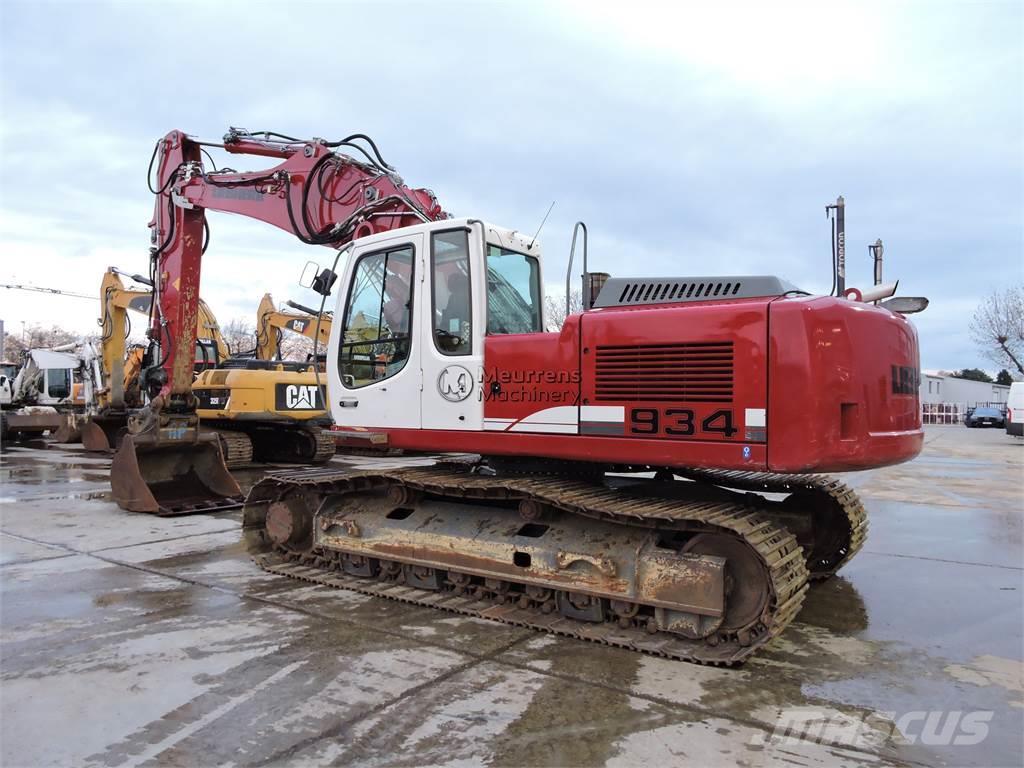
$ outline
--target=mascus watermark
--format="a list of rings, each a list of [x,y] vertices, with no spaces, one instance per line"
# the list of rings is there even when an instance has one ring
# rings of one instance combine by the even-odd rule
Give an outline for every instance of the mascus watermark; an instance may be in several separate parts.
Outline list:
[[[800,744],[813,743],[868,748],[890,740],[908,744],[921,744],[929,746],[968,746],[980,744],[989,735],[989,723],[994,715],[994,711],[984,710],[971,711],[951,710],[918,710],[901,713],[891,712],[877,712],[850,715],[830,710],[810,708],[788,708],[781,711],[771,734],[757,734],[751,739],[751,744],[796,746]]]

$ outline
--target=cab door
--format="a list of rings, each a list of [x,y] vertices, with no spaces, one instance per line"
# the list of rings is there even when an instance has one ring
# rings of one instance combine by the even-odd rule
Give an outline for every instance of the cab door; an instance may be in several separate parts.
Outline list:
[[[483,427],[483,341],[486,280],[483,271],[484,259],[481,240],[469,227],[431,230],[427,235],[423,297],[418,314],[422,330],[421,363],[423,371],[422,408],[423,429],[480,431]]]
[[[424,295],[421,272],[424,255],[424,234],[415,233],[392,238],[380,239],[354,248],[345,271],[343,308],[332,329],[332,335],[338,334],[336,355],[329,365],[329,391],[333,420],[340,426],[378,428],[419,428],[421,424],[420,390],[422,373],[420,364],[422,340],[416,321]]]

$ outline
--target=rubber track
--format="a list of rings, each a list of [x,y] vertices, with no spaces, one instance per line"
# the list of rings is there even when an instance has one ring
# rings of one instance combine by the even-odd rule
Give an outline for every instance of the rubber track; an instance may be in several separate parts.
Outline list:
[[[824,475],[802,474],[793,475],[757,472],[691,469],[679,470],[673,469],[674,474],[698,481],[735,489],[776,493],[792,493],[798,491],[807,491],[826,494],[842,509],[846,516],[850,531],[850,539],[845,556],[827,570],[811,571],[810,578],[815,581],[829,578],[850,561],[862,548],[867,538],[868,526],[867,512],[858,495],[850,486],[836,478]]]
[[[726,636],[716,645],[662,632],[652,636],[640,628],[620,628],[617,623],[574,622],[559,615],[442,592],[437,592],[325,570],[331,561],[314,553],[279,553],[257,556],[256,561],[264,570],[297,579],[442,609],[681,660],[705,664],[738,665],[785,629],[799,611],[809,586],[803,552],[792,534],[749,505],[724,502],[690,502],[647,496],[631,496],[597,484],[565,478],[502,478],[463,474],[433,467],[381,473],[368,472],[349,474],[327,469],[272,473],[254,488],[248,502],[269,499],[271,489],[282,490],[286,486],[315,486],[324,495],[368,490],[398,483],[424,493],[473,500],[531,500],[572,513],[630,525],[728,531],[743,538],[758,553],[768,571],[770,586],[767,624],[756,623],[749,637]]]

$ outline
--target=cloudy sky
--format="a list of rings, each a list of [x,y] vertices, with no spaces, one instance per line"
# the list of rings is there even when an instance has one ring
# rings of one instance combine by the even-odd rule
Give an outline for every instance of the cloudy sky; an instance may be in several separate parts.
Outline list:
[[[552,200],[557,203],[541,235],[550,290],[561,290],[573,221],[583,218],[591,230],[591,267],[619,275],[778,274],[810,291],[829,291],[831,242],[823,205],[842,193],[847,199],[848,284],[872,282],[867,244],[880,236],[886,245],[886,277],[901,279],[901,293],[930,296],[932,307],[918,318],[924,368],[992,367],[973,348],[965,327],[978,301],[994,288],[1022,278],[1024,187],[1024,2],[649,4],[640,2],[516,3],[94,3],[0,1],[0,166],[0,280],[96,294],[103,269],[145,270],[152,201],[144,177],[154,141],[175,127],[202,138],[220,138],[229,125],[328,139],[366,131],[410,185],[432,187],[447,210],[533,232]],[[259,223],[212,213],[212,243],[204,262],[203,293],[222,322],[251,317],[263,292],[309,304],[315,298],[295,282],[307,259],[327,262],[331,253]],[[99,302],[0,290],[0,316],[15,333],[23,322],[93,329]]]

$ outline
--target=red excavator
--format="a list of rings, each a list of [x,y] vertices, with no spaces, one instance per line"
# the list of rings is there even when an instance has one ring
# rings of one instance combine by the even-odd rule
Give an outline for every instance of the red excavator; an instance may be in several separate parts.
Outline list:
[[[320,270],[313,287],[326,297],[340,276],[327,355],[327,398],[337,427],[375,434],[392,448],[479,455],[425,467],[355,472],[326,467],[273,472],[253,488],[244,503],[245,528],[267,548],[257,558],[263,569],[291,577],[702,663],[737,664],[782,631],[798,612],[811,579],[829,578],[862,548],[867,529],[866,512],[850,487],[821,473],[875,468],[912,459],[922,447],[916,330],[902,313],[875,304],[879,291],[843,291],[844,255],[840,229],[836,296],[812,296],[773,276],[615,278],[587,271],[584,239],[584,311],[569,316],[559,332],[545,332],[541,256],[534,237],[473,218],[448,218],[429,191],[407,188],[365,135],[330,141],[232,130],[216,146],[229,152],[275,158],[278,166],[257,172],[207,169],[201,155],[205,144],[174,130],[160,141],[151,259],[158,289],[147,382],[152,403],[135,418],[114,462],[112,483],[119,505],[136,510],[171,514],[238,504],[239,489],[223,465],[216,442],[201,431],[190,386],[195,323],[206,209],[263,219],[309,243],[338,249],[333,268]]]

